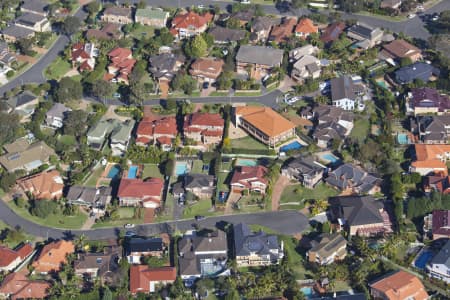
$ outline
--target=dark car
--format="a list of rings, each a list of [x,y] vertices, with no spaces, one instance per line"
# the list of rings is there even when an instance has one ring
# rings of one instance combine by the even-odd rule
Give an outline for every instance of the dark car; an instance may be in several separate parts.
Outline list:
[[[205,219],[205,216],[197,215],[196,217],[195,215],[195,220],[198,221]]]
[[[209,82],[204,82],[202,86],[203,88],[204,89],[208,89],[209,87]]]

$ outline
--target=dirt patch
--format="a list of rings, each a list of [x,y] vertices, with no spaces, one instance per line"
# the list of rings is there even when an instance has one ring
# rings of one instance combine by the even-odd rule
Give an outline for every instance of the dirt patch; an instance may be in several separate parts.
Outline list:
[[[144,215],[144,223],[153,223],[155,215],[155,210],[152,208],[145,208]]]
[[[35,47],[31,48],[34,49],[32,50],[40,54],[43,54],[47,52],[47,49],[39,47]]]
[[[109,119],[114,119],[118,120],[123,121],[131,119],[130,117],[122,116],[117,115],[114,111],[116,107],[117,106],[110,106],[106,112],[104,116],[104,118]]]
[[[237,193],[235,193],[231,192],[229,195],[227,200],[225,209],[224,214],[227,215],[232,213],[233,211],[233,205],[241,198],[241,194]]]
[[[277,181],[274,186],[272,194],[272,211],[277,211],[279,208],[279,204],[281,197],[282,194],[286,186],[290,185],[290,180],[287,176],[280,175]]]
[[[32,64],[34,64],[36,61],[36,59],[30,56],[24,55],[16,55],[16,58],[18,62],[26,62]]]
[[[159,87],[161,95],[159,96],[163,99],[167,99],[169,90],[169,82],[165,80],[163,80],[159,82]]]
[[[230,122],[229,131],[229,138],[232,139],[237,139],[242,138],[247,136],[247,134],[244,130],[240,128],[235,126],[232,122]]]
[[[283,116],[290,120],[293,123],[297,126],[311,126],[313,125],[311,121],[306,119],[302,118],[299,116],[286,115],[284,114]]]
[[[80,74],[76,68],[70,70],[63,76],[66,77],[71,77],[76,76]]]

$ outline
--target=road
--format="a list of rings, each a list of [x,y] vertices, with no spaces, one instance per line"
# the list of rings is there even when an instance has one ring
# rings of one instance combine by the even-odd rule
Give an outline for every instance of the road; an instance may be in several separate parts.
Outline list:
[[[258,224],[269,228],[282,234],[292,235],[304,231],[308,226],[308,218],[304,215],[296,211],[286,211],[270,212],[247,214],[241,214],[213,217],[209,217],[198,222],[192,220],[184,220],[161,223],[139,225],[134,229],[138,234],[145,235],[149,235],[161,233],[170,233],[177,229],[183,231],[192,229],[192,224],[196,223],[201,227],[212,227],[221,222],[234,223],[244,222],[248,224]],[[115,239],[122,228],[108,228],[84,230],[73,230],[59,229],[47,227],[34,223],[17,215],[4,201],[0,200],[0,219],[13,228],[19,227],[29,234],[37,237],[48,238],[71,238],[83,234],[89,239],[96,240]]]

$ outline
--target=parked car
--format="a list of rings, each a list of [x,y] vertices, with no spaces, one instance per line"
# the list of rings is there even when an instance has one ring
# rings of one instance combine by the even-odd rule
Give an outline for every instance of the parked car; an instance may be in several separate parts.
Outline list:
[[[124,228],[128,229],[136,227],[135,226],[135,224],[128,223],[124,225]]]
[[[198,221],[205,219],[205,216],[197,215],[196,217],[195,215],[195,220]]]
[[[203,82],[203,86],[202,84],[203,89],[208,89],[209,87],[209,82]]]
[[[125,233],[125,237],[132,237],[138,235],[134,232],[132,231],[128,231]]]
[[[199,10],[200,9],[205,9],[205,6],[201,4],[197,6]]]
[[[410,19],[414,19],[412,18],[416,17],[416,14],[411,14],[407,16],[409,20]]]

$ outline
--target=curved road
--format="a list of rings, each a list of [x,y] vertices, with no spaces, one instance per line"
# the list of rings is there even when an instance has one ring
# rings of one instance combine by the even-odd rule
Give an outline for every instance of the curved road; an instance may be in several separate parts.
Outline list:
[[[133,230],[142,235],[149,235],[161,233],[170,233],[177,229],[184,231],[192,228],[192,223],[197,223],[201,227],[212,227],[222,222],[231,223],[237,223],[244,222],[250,224],[258,224],[269,228],[282,234],[292,235],[304,231],[308,226],[309,222],[307,217],[299,212],[290,210],[291,211],[266,212],[262,213],[244,214],[229,215],[225,216],[209,217],[198,222],[191,219],[185,220],[139,225]],[[52,228],[37,224],[18,216],[4,201],[0,200],[0,219],[13,228],[19,227],[29,234],[37,237],[48,238],[71,238],[83,234],[88,238],[93,240],[100,239],[115,239],[122,228],[108,228],[84,230],[73,230]]]

